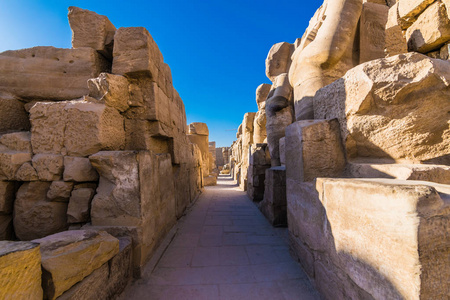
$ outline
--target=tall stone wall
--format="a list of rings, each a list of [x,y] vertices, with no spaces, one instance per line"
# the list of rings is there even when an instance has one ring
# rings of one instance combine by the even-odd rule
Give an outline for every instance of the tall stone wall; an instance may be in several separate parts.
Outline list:
[[[124,270],[132,263],[133,273],[138,276],[164,237],[184,211],[198,196],[203,186],[203,173],[209,174],[209,166],[203,163],[202,150],[199,145],[191,142],[188,135],[183,101],[173,86],[170,69],[149,32],[143,27],[133,27],[116,29],[106,17],[72,6],[69,10],[69,21],[73,32],[72,49],[60,49],[52,47],[37,47],[0,53],[0,239],[29,241],[76,229],[103,230],[116,237],[131,237],[128,254],[129,262],[122,260]],[[88,276],[93,270],[82,273]],[[109,260],[111,255],[97,267]],[[67,291],[70,285],[59,292]]]

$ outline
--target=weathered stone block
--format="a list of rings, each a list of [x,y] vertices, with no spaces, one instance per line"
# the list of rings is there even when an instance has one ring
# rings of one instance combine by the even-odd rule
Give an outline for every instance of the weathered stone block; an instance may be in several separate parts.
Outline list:
[[[97,172],[90,163],[89,158],[64,156],[64,171],[63,175],[64,181],[87,182],[93,182],[98,180],[99,176]]]
[[[38,181],[39,179],[36,169],[32,166],[31,162],[26,162],[20,167],[16,173],[15,179],[18,181],[30,182],[33,181]]]
[[[252,146],[250,150],[250,154],[248,172],[247,176],[248,178],[247,194],[251,200],[258,202],[263,200],[264,194],[264,185],[266,169],[270,168],[270,157],[268,148],[266,144],[257,144]]]
[[[212,175],[205,177],[203,177],[203,185],[206,186],[213,186],[217,185],[217,177],[215,176],[210,176]]]
[[[14,205],[14,227],[16,236],[21,240],[30,240],[42,237],[59,232],[67,229],[66,213],[67,209],[67,203],[61,202],[52,202],[47,199],[47,193],[51,183],[49,182],[30,182],[24,184],[19,188]]]
[[[99,77],[88,80],[89,92],[89,96],[92,97],[98,101],[116,109],[121,112],[126,111],[129,107],[128,103],[130,98],[129,93],[129,85],[128,80],[124,76],[116,75],[105,73],[101,73]]]
[[[291,62],[291,56],[294,50],[294,46],[292,44],[285,42],[281,42],[283,43],[278,43],[272,46],[270,50],[266,59],[266,76],[273,82],[278,75],[288,72]]]
[[[392,56],[408,52],[407,42],[403,34],[402,29],[398,21],[398,3],[396,3],[391,7],[389,8],[388,19],[386,24],[385,37],[385,52],[386,56]]]
[[[39,300],[43,299],[43,293],[41,285],[41,258],[39,244],[28,242],[22,242],[0,241],[0,299],[22,299]]]
[[[30,132],[14,132],[16,133],[11,133],[2,135],[0,138],[0,144],[2,144],[8,148],[9,149],[14,151],[27,152],[32,152],[31,145],[31,136]]]
[[[406,159],[412,161],[424,161],[444,164],[448,164],[450,144],[448,123],[449,119],[450,103],[447,96],[450,77],[450,62],[432,58],[416,53],[408,53],[363,64],[351,70],[342,78],[318,91],[314,100],[315,117],[319,119],[328,119],[339,118],[341,133],[348,157],[389,157],[395,159]]]
[[[286,163],[286,151],[285,142],[286,138],[284,137],[282,138],[281,138],[279,142],[280,160],[281,165],[284,166]]]
[[[262,212],[272,225],[277,226],[287,226],[287,213],[286,190],[286,168],[282,166],[278,167],[273,167],[266,170],[265,177],[265,183],[264,198],[262,202],[260,202],[259,207]]]
[[[99,232],[91,230],[75,230],[58,233],[41,239],[32,241],[40,244],[40,250],[42,258],[42,267],[43,269],[42,284],[44,291],[44,297],[47,299],[55,299],[75,284],[90,274],[116,255],[119,251],[119,241],[108,233],[101,231]]]
[[[209,136],[209,131],[206,123],[195,122],[189,124],[189,134],[191,134]]]
[[[398,8],[399,20],[401,24],[403,29],[407,29],[427,7],[435,1],[433,0],[398,0]]]
[[[90,217],[90,205],[95,193],[95,190],[91,188],[80,188],[72,191],[71,196],[69,202],[67,213],[68,223],[84,223],[89,221]]]
[[[385,3],[379,4],[367,2],[363,4],[360,22],[360,63],[362,63],[376,59],[385,57],[386,32],[385,28],[388,20],[389,7]]]
[[[69,199],[74,186],[74,182],[57,181],[53,181],[51,184],[47,193],[47,197],[50,201],[65,202],[69,202]]]
[[[6,98],[0,97],[0,132],[22,131],[30,129],[30,124],[27,113],[24,108],[24,103],[20,101],[13,98],[10,99]]]
[[[62,155],[42,154],[38,154],[33,157],[32,163],[34,168],[37,172],[40,181],[59,181],[62,177],[64,165],[64,159]]]
[[[99,15],[94,12],[76,7],[72,6],[69,9],[68,17],[70,26],[72,30],[72,48],[90,47],[98,51],[110,59],[112,56],[114,37],[116,29],[106,16]]]
[[[20,167],[25,163],[31,161],[31,153],[27,152],[8,151],[0,151],[0,180],[16,180],[16,174]]]
[[[286,138],[285,142],[286,152],[286,160],[287,178],[299,181],[311,181],[318,177],[335,177],[340,175],[344,169],[345,165],[345,158],[341,143],[339,131],[339,123],[335,120],[306,120],[296,122],[286,128]]]
[[[96,78],[100,73],[108,70],[108,64],[101,54],[90,48],[68,49],[62,49],[51,47],[35,47],[27,49],[7,51],[0,54],[0,91],[8,92],[19,98],[29,101],[38,99],[49,100],[67,100],[80,98],[88,93],[88,88],[85,82],[90,78]]]

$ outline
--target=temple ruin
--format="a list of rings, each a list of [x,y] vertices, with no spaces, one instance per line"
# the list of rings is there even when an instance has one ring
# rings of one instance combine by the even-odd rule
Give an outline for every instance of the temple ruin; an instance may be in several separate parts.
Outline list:
[[[311,286],[325,299],[450,299],[450,0],[324,0],[301,37],[292,37],[293,43],[283,41],[272,46],[265,62],[267,82],[257,86],[255,95],[257,111],[244,113],[234,141],[229,147],[218,147],[210,138],[207,124],[198,122],[187,124],[184,103],[172,83],[171,70],[150,33],[143,27],[116,28],[104,15],[70,6],[68,17],[72,32],[72,48],[37,47],[0,53],[0,299],[117,299],[133,281],[145,276],[146,266],[159,262],[170,232],[202,195],[202,191],[213,191],[221,178],[230,180],[253,201],[272,227],[288,229],[290,252],[301,265]],[[230,206],[222,207],[208,220],[244,240],[249,237],[228,223],[231,208],[246,210],[236,220],[254,213],[234,200]],[[216,247],[214,236],[215,232],[207,235]]]

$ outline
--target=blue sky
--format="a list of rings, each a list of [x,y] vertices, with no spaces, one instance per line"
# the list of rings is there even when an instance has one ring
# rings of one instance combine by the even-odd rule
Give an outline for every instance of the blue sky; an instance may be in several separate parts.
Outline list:
[[[273,44],[284,41],[293,43],[297,37],[301,37],[316,9],[322,4],[322,0],[301,1],[297,0],[259,1],[232,0],[224,1],[207,0],[201,1],[177,0],[117,1],[51,0],[47,1],[33,0],[0,0],[0,52],[11,49],[17,49],[39,46],[71,47],[71,33],[67,18],[67,8],[72,5],[91,10],[108,17],[117,28],[124,27],[142,26],[147,28],[160,48],[165,60],[171,66],[174,85],[184,101],[188,122],[206,122],[210,130],[210,141],[216,141],[217,147],[230,145],[235,138],[235,130],[242,121],[243,115],[247,112],[256,112],[255,89],[260,83],[271,83],[265,75],[265,59],[270,48]]]

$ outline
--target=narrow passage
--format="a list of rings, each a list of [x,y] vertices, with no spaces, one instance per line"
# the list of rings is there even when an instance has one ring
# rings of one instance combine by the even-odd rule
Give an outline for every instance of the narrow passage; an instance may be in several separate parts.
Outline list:
[[[294,299],[299,300],[320,299],[300,266],[289,254],[287,228],[273,228],[247,196],[245,192],[240,191],[229,176],[221,175],[218,179],[218,186],[207,187],[196,203],[178,223],[176,235],[153,270],[148,270],[144,277],[127,288],[120,299],[190,299],[259,299]]]

